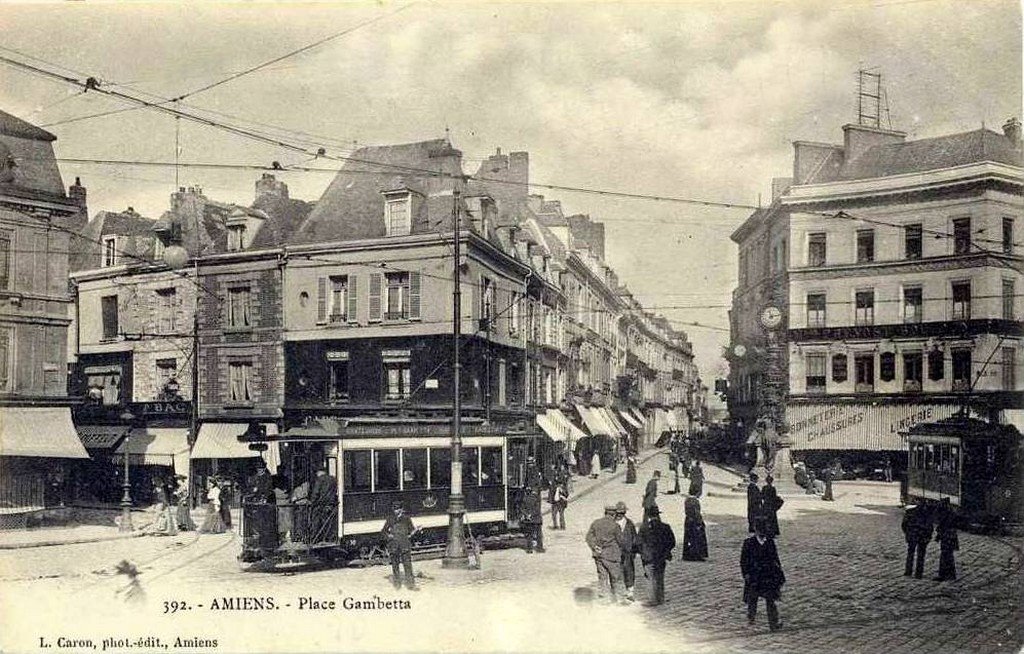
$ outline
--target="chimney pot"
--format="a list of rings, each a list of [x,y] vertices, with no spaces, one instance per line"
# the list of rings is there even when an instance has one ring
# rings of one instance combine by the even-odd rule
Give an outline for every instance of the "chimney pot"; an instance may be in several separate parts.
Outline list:
[[[1020,143],[1022,134],[1021,129],[1021,123],[1019,119],[1015,117],[1010,117],[1003,126],[1004,135],[1015,145]]]

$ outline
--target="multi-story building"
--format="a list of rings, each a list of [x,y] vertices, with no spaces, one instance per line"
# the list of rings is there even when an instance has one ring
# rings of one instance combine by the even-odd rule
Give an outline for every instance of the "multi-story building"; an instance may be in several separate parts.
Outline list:
[[[967,408],[992,420],[1008,420],[1022,404],[1020,296],[1022,263],[1019,235],[1024,181],[1019,121],[1008,120],[1002,135],[986,129],[907,142],[903,133],[858,125],[845,125],[843,145],[795,142],[793,185],[767,211],[779,213],[779,239],[784,233],[790,247],[783,246],[785,293],[771,300],[788,297],[785,344],[788,351],[788,393],[785,413],[789,439],[794,451],[844,451],[905,452],[902,432],[917,423],[934,421]],[[741,252],[753,242],[741,237]],[[747,220],[760,222],[764,211]]]
[[[69,244],[85,210],[85,189],[76,182],[66,194],[53,151],[55,136],[9,114],[0,111],[0,497],[0,519],[23,523],[29,511],[61,503],[66,495],[66,482],[72,461],[88,457],[73,427],[67,388],[67,357],[68,309],[72,302],[67,282]]]

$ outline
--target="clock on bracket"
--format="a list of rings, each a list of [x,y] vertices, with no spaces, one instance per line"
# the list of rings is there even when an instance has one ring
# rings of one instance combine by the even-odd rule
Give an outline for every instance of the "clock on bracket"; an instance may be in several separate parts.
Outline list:
[[[767,329],[771,330],[776,328],[782,323],[782,312],[778,307],[770,305],[763,309],[760,315],[761,324]]]

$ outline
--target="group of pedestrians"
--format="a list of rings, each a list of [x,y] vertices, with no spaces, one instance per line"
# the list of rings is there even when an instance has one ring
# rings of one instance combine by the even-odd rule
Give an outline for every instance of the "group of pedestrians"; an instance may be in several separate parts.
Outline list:
[[[664,576],[667,562],[672,560],[677,541],[672,527],[664,521],[657,500],[661,471],[655,469],[646,485],[641,501],[643,514],[639,529],[627,515],[628,509],[623,501],[605,507],[604,516],[594,521],[587,532],[586,540],[595,561],[598,577],[598,598],[611,602],[627,604],[635,600],[636,556],[639,554],[645,577],[649,580],[650,593],[643,606],[656,606],[664,603]],[[703,474],[698,461],[692,467],[690,494],[684,502],[683,560],[702,561],[708,558],[706,530],[701,511],[699,496],[703,491]]]
[[[782,627],[776,603],[781,595],[781,590],[786,580],[774,539],[780,534],[777,513],[784,503],[774,487],[772,474],[767,474],[763,488],[758,486],[759,476],[752,471],[748,476],[747,497],[747,509],[748,531],[752,534],[744,541],[741,552],[740,565],[744,581],[743,600],[746,605],[748,621],[751,625],[755,624],[758,603],[762,597],[765,601],[769,630],[775,631]]]
[[[943,498],[934,510],[925,505],[907,505],[901,526],[907,545],[907,551],[904,575],[919,579],[923,577],[925,559],[928,543],[932,540],[933,531],[940,548],[939,569],[934,581],[949,581],[956,580],[955,551],[959,549],[959,543],[954,514],[948,498]]]

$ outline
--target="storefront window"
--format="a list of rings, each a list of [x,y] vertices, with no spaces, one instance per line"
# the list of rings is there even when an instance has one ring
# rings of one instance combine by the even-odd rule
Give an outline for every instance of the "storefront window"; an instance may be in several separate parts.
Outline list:
[[[369,450],[349,450],[344,452],[343,462],[344,468],[344,491],[349,492],[367,492],[371,490],[371,468],[370,464],[371,454]]]
[[[375,466],[375,491],[399,490],[399,479],[398,450],[374,450]]]
[[[503,453],[501,447],[483,447],[481,450],[481,485],[499,485],[503,483],[502,462],[503,464]]]
[[[427,487],[427,448],[418,448],[416,449],[406,449],[402,450],[403,490],[422,489]]]

